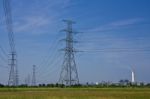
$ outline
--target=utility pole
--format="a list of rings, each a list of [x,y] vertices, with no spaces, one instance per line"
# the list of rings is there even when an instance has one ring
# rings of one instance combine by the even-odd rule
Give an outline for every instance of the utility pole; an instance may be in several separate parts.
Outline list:
[[[28,86],[32,85],[31,84],[30,74],[28,74],[28,75],[25,79],[25,84]]]
[[[33,71],[32,82],[32,86],[36,86],[36,67],[37,66],[33,65]]]
[[[10,67],[10,70],[8,84],[10,86],[18,86],[19,84],[18,72],[17,67],[17,56],[15,48],[14,34],[13,29],[12,15],[11,10],[11,6],[10,4],[11,0],[3,0],[3,5],[5,17],[7,32],[8,30],[8,36],[9,40],[10,50],[11,50],[10,53],[9,63],[8,63]]]
[[[63,21],[67,24],[67,28],[64,30],[66,33],[66,37],[65,41],[66,43],[66,47],[62,50],[65,52],[64,59],[61,72],[60,75],[59,83],[68,85],[69,86],[76,84],[79,84],[79,81],[77,69],[75,59],[74,53],[76,52],[74,48],[74,45],[73,47],[75,40],[74,42],[73,34],[75,33],[72,28],[72,25],[76,22],[74,22],[70,20],[65,20]]]

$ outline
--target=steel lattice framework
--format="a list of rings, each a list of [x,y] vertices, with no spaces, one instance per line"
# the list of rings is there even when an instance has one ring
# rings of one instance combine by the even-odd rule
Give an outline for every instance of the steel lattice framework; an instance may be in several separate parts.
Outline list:
[[[10,2],[12,0],[3,0],[3,5],[5,16],[6,26],[8,33],[9,42],[10,48],[10,54],[9,63],[8,63],[10,66],[10,70],[8,84],[10,86],[17,86],[19,83],[18,77],[17,62],[17,56],[15,48],[14,36],[13,27],[12,16]]]
[[[76,65],[75,58],[74,54],[75,50],[73,46],[75,41],[74,40],[73,35],[74,33],[72,28],[72,24],[74,24],[74,22],[69,20],[65,20],[63,21],[67,23],[67,29],[63,30],[66,32],[66,40],[65,38],[66,45],[65,49],[63,49],[65,52],[64,59],[61,72],[60,76],[59,83],[68,85],[70,86],[75,84],[79,84],[79,81],[77,69]]]
[[[32,82],[32,86],[36,86],[36,67],[37,66],[33,65],[33,69]]]

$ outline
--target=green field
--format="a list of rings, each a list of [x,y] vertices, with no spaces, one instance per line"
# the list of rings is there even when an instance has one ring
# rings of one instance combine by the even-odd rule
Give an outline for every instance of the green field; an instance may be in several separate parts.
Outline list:
[[[65,89],[61,88],[0,88],[0,99],[150,99],[150,89],[148,88],[63,88]]]

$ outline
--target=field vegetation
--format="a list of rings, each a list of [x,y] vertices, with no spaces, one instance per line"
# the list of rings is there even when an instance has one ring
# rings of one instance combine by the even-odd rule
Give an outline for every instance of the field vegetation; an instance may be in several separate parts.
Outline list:
[[[36,88],[0,88],[0,99],[150,99],[150,88],[41,88],[43,87],[39,88],[40,87]]]

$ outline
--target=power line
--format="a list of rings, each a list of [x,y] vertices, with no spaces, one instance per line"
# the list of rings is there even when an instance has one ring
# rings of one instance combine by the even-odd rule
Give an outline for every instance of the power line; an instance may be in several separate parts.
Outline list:
[[[43,57],[41,63],[37,66],[40,68],[36,68],[39,70],[37,70],[38,72],[42,70],[40,69],[44,69],[43,65],[44,66],[46,66],[46,65],[48,62],[51,57],[52,59],[52,54],[54,54],[56,50],[55,50],[58,46],[59,42],[57,41],[58,37],[58,35],[57,37],[58,33],[55,37],[56,37],[53,42],[52,42],[50,47],[49,47],[45,57]],[[51,54],[50,52],[51,50]]]
[[[124,52],[150,52],[150,49],[143,49],[145,48],[141,49],[136,49],[122,48],[115,48],[111,49],[91,49],[81,50],[81,52],[117,52],[115,53]]]
[[[86,31],[83,33],[89,34],[101,32],[101,33],[104,32],[109,32],[117,30],[114,28],[107,28],[107,27],[103,29],[103,26],[101,26],[101,29],[88,29],[84,28],[80,29]],[[146,23],[140,23],[131,25],[132,27],[146,25],[150,25],[150,23],[148,22],[144,22]]]
[[[51,77],[56,77],[56,73],[59,73],[56,71],[58,71],[60,64],[61,59],[62,61],[62,57],[59,56],[55,61],[56,62],[52,62],[54,63],[48,66],[52,68],[48,68],[47,71],[44,72],[46,73],[40,74],[41,75],[37,77],[42,78],[40,81],[44,82],[48,82],[50,80],[50,76]],[[45,81],[44,79],[45,77]],[[55,76],[54,75],[55,73]],[[48,79],[47,80],[47,78],[48,78]]]
[[[0,58],[3,62],[7,63],[8,62],[0,53]]]
[[[58,54],[56,48],[59,44],[58,42],[54,48],[55,50],[52,52],[51,53],[47,58],[47,61],[46,59],[44,63],[39,66],[42,67],[37,69],[39,70],[37,70],[39,75],[40,72],[41,74],[45,73],[45,68],[47,71],[47,65],[48,67],[58,56]],[[49,62],[50,64],[48,64]]]
[[[0,57],[3,62],[7,63],[8,62],[7,58],[8,60],[8,56],[3,48],[0,46],[0,51],[1,49],[2,54],[0,54]],[[6,56],[7,59],[5,59]]]
[[[84,38],[88,40],[79,40],[78,42],[80,43],[98,43],[98,42],[102,42],[102,41],[109,41],[110,43],[111,41],[118,41],[119,40],[119,41],[127,41],[130,42],[130,39],[131,41],[144,41],[144,40],[150,40],[150,38],[132,38],[132,39],[131,38],[120,38],[120,39],[119,38],[108,38],[108,37],[107,38]],[[90,39],[92,39],[91,41]],[[93,40],[94,39],[94,40]],[[96,40],[97,39],[97,40]]]
[[[5,55],[8,59],[8,54],[6,54],[6,53],[2,46],[0,44],[0,49],[4,56]]]
[[[53,59],[50,63],[50,65],[49,63],[47,69],[42,72],[39,72],[41,73],[37,76],[41,76],[40,77],[44,75],[47,73],[50,73],[52,69],[54,69],[56,65],[56,64],[60,63],[60,62],[62,59],[62,54],[61,57],[58,53],[57,56],[54,58]],[[44,77],[42,77],[42,78],[43,78]]]
[[[5,68],[9,69],[8,68],[8,66],[6,66],[0,65],[0,67]]]
[[[10,43],[11,51],[15,51],[15,47],[14,38],[13,28],[12,23],[12,17],[11,13],[10,0],[3,0],[3,4],[5,15],[6,26],[8,31],[9,43]]]
[[[45,73],[49,73],[52,67],[56,67],[53,65],[55,62],[59,62],[61,61],[56,61],[60,58],[61,58],[59,54],[60,53],[56,54],[50,61],[49,64],[45,65],[48,66],[44,68],[42,72],[42,70],[38,72],[38,77],[41,77],[41,76],[47,74]],[[42,78],[43,78],[44,77],[42,77]]]

